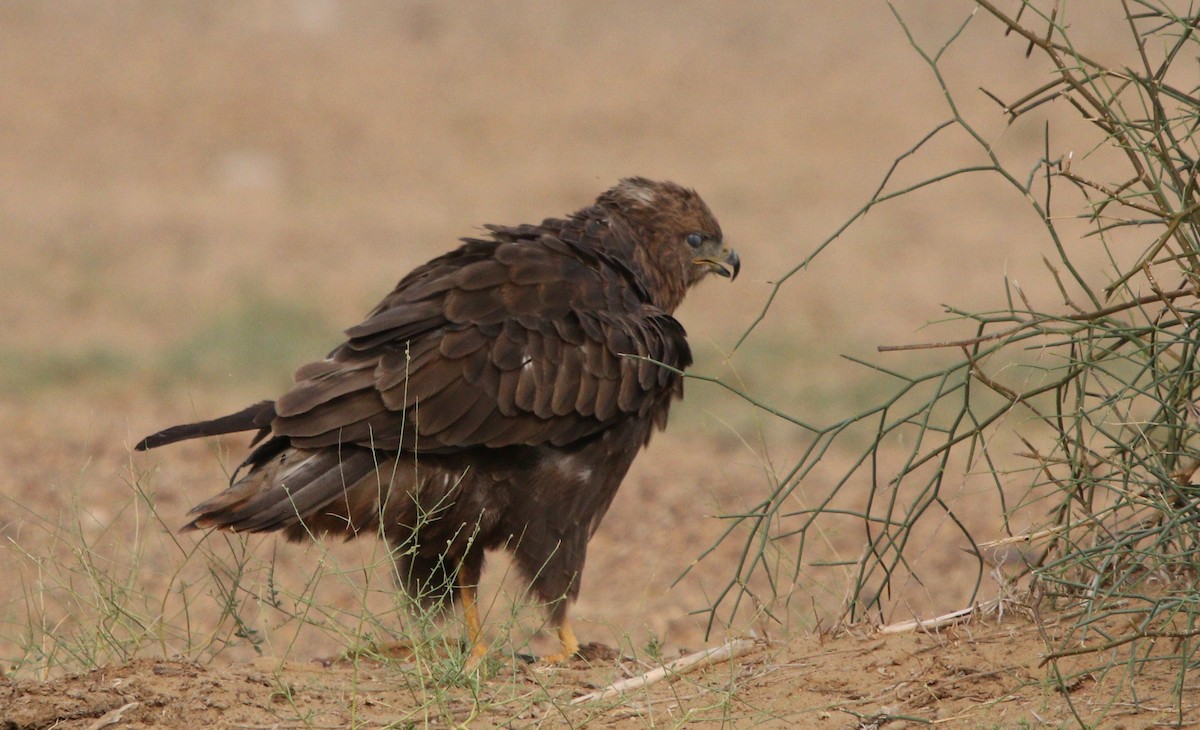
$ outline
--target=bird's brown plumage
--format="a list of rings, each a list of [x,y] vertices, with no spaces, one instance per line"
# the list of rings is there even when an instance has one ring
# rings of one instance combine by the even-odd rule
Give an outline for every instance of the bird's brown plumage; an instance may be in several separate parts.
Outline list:
[[[486,237],[464,239],[462,246],[412,271],[327,358],[301,367],[289,392],[221,419],[170,428],[146,438],[136,448],[151,448],[185,438],[255,430],[254,449],[222,493],[195,508],[191,527],[257,532],[282,529],[291,540],[329,532],[353,536],[379,529],[393,547],[401,583],[411,594],[436,604],[454,596],[451,588],[476,585],[487,549],[508,548],[564,633],[565,649],[574,650],[565,621],[566,603],[577,596],[586,547],[632,461],[655,427],[664,427],[671,401],[683,394],[682,371],[692,363],[684,329],[671,315],[689,288],[709,273],[736,276],[739,258],[724,245],[720,226],[697,194],[672,183],[630,177],[569,217],[514,227],[488,226]]]

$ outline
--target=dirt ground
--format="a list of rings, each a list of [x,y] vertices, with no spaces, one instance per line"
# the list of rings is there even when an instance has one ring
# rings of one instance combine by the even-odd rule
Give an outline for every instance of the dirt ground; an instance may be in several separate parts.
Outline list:
[[[615,655],[553,668],[509,665],[479,683],[459,677],[436,689],[420,684],[413,668],[365,661],[329,667],[268,659],[220,667],[179,659],[143,659],[45,683],[22,680],[0,685],[7,728],[179,727],[196,723],[242,728],[422,726],[503,727],[559,726],[612,728],[722,726],[857,728],[954,727],[982,728],[1057,727],[1105,717],[1105,728],[1191,727],[1169,696],[1169,682],[1162,679],[1135,704],[1112,701],[1124,677],[1086,677],[1069,686],[1066,698],[1040,680],[1037,632],[1024,621],[1009,621],[1003,625],[978,625],[935,634],[912,633],[888,637],[849,635],[826,641],[803,637],[779,646],[759,646],[729,662],[713,664],[610,697],[592,697],[604,687],[655,668]],[[1185,718],[1198,709],[1193,698],[1181,707]],[[436,692],[443,696],[433,708],[426,699]]]
[[[376,2],[89,2],[14,0],[0,5],[0,420],[6,427],[0,446],[0,662],[0,728],[168,727],[197,722],[230,727],[465,725],[674,726],[696,722],[836,727],[1039,727],[1103,717],[1114,728],[1179,722],[1169,674],[1138,676],[1138,706],[1113,705],[1116,677],[1079,680],[1066,695],[1046,684],[1045,642],[1022,616],[924,634],[826,633],[846,593],[844,563],[862,552],[861,531],[835,526],[791,587],[777,624],[746,608],[709,628],[704,610],[728,583],[742,545],[731,539],[697,562],[735,514],[760,501],[807,445],[807,435],[715,386],[693,381],[670,426],[637,462],[593,543],[576,616],[581,639],[609,649],[563,668],[527,667],[515,659],[478,679],[396,663],[314,664],[310,661],[406,629],[371,541],[311,547],[176,534],[189,508],[219,489],[243,451],[238,439],[134,455],[131,444],[164,425],[224,413],[281,391],[295,366],[324,352],[406,272],[487,223],[515,224],[570,212],[624,175],[670,178],[701,191],[744,261],[738,282],[702,286],[677,314],[688,329],[700,373],[735,383],[778,410],[817,424],[846,416],[881,391],[873,373],[840,357],[876,358],[875,345],[934,339],[923,327],[942,316],[941,303],[982,310],[1002,306],[1006,277],[1046,303],[1058,297],[1041,261],[1049,244],[1019,195],[990,179],[970,177],[874,210],[780,289],[767,316],[735,353],[734,344],[767,303],[773,285],[865,204],[893,160],[949,115],[940,90],[886,4],[814,0],[802,3]],[[992,22],[976,17],[945,59],[943,72],[999,153],[1032,164],[1046,144],[1036,119],[1010,127],[977,87],[1008,95],[1036,88],[1044,71]],[[970,597],[975,567],[949,530],[932,533],[912,556],[935,580],[905,582],[878,621],[892,622],[960,609]],[[569,706],[570,699],[675,656],[751,634],[772,639],[746,655],[616,699]],[[535,611],[514,612],[518,591],[497,559],[489,572],[488,629],[505,656],[542,649]],[[919,42],[939,46],[973,11],[969,3],[894,3]],[[939,142],[902,173],[905,177],[978,161],[977,146],[962,133]],[[964,481],[954,508],[980,539],[1001,535],[995,505]],[[1122,21],[1101,13],[1075,20],[1080,39],[1105,39]],[[810,505],[827,491],[819,472],[795,496]],[[1055,155],[1075,146],[1070,123],[1056,127]]]

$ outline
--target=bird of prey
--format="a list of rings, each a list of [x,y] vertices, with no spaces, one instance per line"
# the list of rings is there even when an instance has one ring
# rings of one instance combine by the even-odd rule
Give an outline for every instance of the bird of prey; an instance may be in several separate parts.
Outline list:
[[[486,226],[486,235],[462,239],[462,246],[411,271],[328,357],[299,367],[290,391],[221,418],[169,428],[144,439],[135,447],[140,451],[190,438],[254,431],[250,452],[225,491],[194,508],[188,528],[220,528],[240,532],[282,531],[292,541],[330,534],[381,534],[389,542],[401,588],[435,608],[461,600],[473,662],[485,655],[475,594],[487,550],[508,549],[557,631],[562,650],[544,661],[563,662],[579,650],[566,611],[578,594],[588,544],[633,460],[655,429],[664,427],[672,400],[683,396],[683,372],[693,361],[683,327],[672,315],[689,289],[710,274],[736,278],[741,264],[709,208],[694,191],[669,182],[628,177],[573,214],[532,225]]]

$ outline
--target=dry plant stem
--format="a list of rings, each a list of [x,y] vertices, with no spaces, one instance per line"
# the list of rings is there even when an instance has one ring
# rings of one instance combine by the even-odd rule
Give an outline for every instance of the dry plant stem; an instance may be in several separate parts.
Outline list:
[[[1062,532],[1062,528],[1055,528],[1037,531],[1037,532],[1015,535],[995,540],[981,542],[976,546],[981,549],[985,549],[1004,546],[1019,543],[1028,543],[1048,537],[1054,537]]]
[[[1052,60],[1063,76],[1063,80],[1093,108],[1104,111],[1105,107],[1080,81],[1070,74],[1067,70],[1077,68],[1077,62],[1101,73],[1124,79],[1129,77],[1125,74],[1117,74],[1073,48],[1067,47],[1049,40],[1040,38],[1024,27],[1016,20],[1010,18],[987,0],[977,0],[977,4],[982,7],[1006,25],[1013,31],[1025,37],[1031,44],[1043,50]],[[1129,153],[1130,159],[1140,176],[1146,179],[1145,171],[1141,163],[1133,153]],[[1124,134],[1111,129],[1121,144],[1127,143]],[[1064,54],[1072,62],[1063,61]],[[1052,26],[1047,33],[1054,31]]]
[[[100,730],[103,728],[120,724],[125,713],[129,710],[141,704],[137,701],[133,701],[107,712],[90,725],[88,726],[88,730]]]
[[[1037,317],[1002,331],[967,339],[929,343],[922,343],[899,345],[879,345],[877,351],[886,352],[957,347],[963,348],[1005,338],[1016,333],[1039,325],[1057,321],[1086,322],[1093,321],[1112,314],[1156,302],[1169,302],[1185,296],[1198,296],[1198,290],[1195,286],[1143,296],[1130,301],[1089,312],[1058,317]]]
[[[881,626],[877,632],[881,634],[894,634],[905,633],[917,630],[928,631],[963,622],[972,616],[978,611],[996,605],[997,601],[990,601],[985,603],[972,606],[935,617],[927,620],[917,619]]]
[[[1091,188],[1096,191],[1102,193],[1107,199],[1120,199],[1120,191],[1116,191],[1102,184],[1081,177],[1069,171],[1063,171],[1058,174],[1066,179],[1079,185]],[[1168,218],[1172,215],[1161,208],[1145,205],[1135,200],[1122,200],[1122,204],[1148,214],[1157,218]]]
[[[1200,629],[1186,631],[1139,631],[1119,637],[1099,645],[1093,646],[1084,646],[1048,653],[1038,665],[1043,666],[1053,661],[1066,657],[1107,651],[1132,642],[1147,638],[1154,639],[1168,638],[1173,639],[1185,639],[1200,636]]]
[[[694,670],[733,659],[745,655],[758,646],[759,642],[749,639],[734,640],[722,646],[694,653],[638,676],[616,682],[604,689],[575,698],[569,704],[576,705],[599,700],[610,699],[628,691],[649,686],[669,677],[675,677]]]

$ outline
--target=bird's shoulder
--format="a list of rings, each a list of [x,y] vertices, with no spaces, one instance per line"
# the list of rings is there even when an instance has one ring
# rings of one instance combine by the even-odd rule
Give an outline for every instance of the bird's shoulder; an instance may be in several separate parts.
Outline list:
[[[366,349],[390,341],[404,340],[449,326],[468,324],[488,327],[514,318],[523,322],[560,318],[583,312],[626,318],[653,317],[660,314],[623,252],[627,244],[619,239],[626,235],[610,228],[602,217],[577,215],[566,219],[548,219],[537,225],[487,226],[488,237],[462,239],[462,246],[411,271],[360,323],[346,331],[351,348]]]
[[[277,401],[276,430],[313,446],[365,441],[378,446],[445,451],[476,446],[561,445],[586,437],[628,416],[666,418],[650,413],[681,393],[681,371],[692,362],[683,326],[649,300],[619,250],[602,239],[610,233],[602,220],[580,215],[569,219],[550,219],[537,226],[489,227],[489,236],[465,239],[460,247],[414,270],[358,325],[347,330],[348,340],[325,359],[299,369],[294,388]]]

